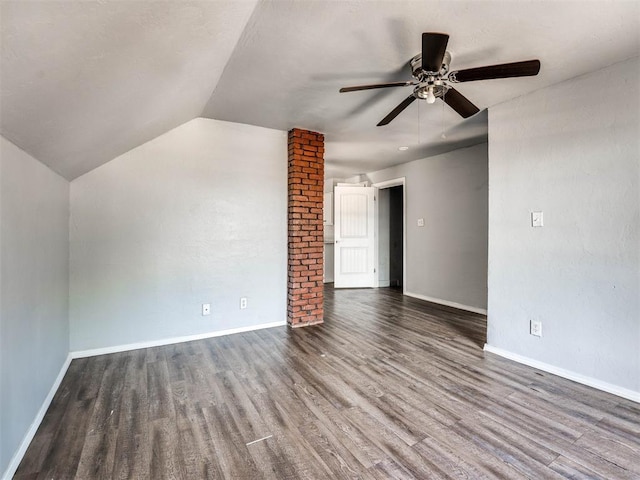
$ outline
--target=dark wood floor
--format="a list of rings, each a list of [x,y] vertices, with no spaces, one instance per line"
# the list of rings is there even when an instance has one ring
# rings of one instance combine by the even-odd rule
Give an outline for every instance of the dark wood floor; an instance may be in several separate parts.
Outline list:
[[[370,479],[503,478],[596,478],[619,479],[640,478],[640,405],[482,352],[486,327],[485,317],[406,298],[393,289],[332,291],[326,290],[325,325],[292,330],[285,327],[73,361],[36,436],[19,467],[16,478],[77,479],[193,479],[216,478],[253,479],[305,479],[364,478]]]

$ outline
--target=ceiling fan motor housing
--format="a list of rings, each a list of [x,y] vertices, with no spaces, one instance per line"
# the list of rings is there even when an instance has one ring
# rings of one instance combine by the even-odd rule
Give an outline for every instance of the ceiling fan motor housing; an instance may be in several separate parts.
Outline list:
[[[437,72],[426,72],[422,67],[422,54],[418,54],[410,60],[410,64],[412,75],[419,83],[414,89],[414,95],[420,99],[427,99],[430,91],[435,98],[443,98],[449,88],[445,78],[448,72],[451,56],[449,52],[445,52],[442,63],[441,69]]]

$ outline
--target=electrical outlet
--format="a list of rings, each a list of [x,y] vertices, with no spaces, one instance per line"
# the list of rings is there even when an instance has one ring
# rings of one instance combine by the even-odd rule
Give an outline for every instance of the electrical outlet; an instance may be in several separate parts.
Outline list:
[[[211,311],[210,310],[210,304],[202,304],[202,314],[203,316],[210,315]]]
[[[542,335],[542,322],[540,321],[530,320],[530,334],[536,336],[541,337]]]
[[[246,309],[247,307],[247,297],[241,297],[240,300],[240,309]]]
[[[417,226],[420,227],[424,227],[425,224],[424,219],[425,218],[421,218],[417,219]]]

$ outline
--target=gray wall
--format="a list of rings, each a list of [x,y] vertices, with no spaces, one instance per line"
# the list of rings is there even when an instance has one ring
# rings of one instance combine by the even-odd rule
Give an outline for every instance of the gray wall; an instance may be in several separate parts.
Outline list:
[[[69,183],[5,139],[0,136],[0,392],[0,475],[4,472],[30,427],[65,362],[69,351],[68,296],[69,281],[68,258]]]
[[[636,392],[640,392],[640,188],[640,104],[640,66],[637,58],[530,94],[491,108],[489,118],[489,205],[489,298],[488,345]],[[530,227],[530,211],[544,211],[544,228]],[[529,336],[530,319],[543,321],[543,338]]]
[[[407,230],[406,249],[406,293],[480,310],[486,309],[487,285],[487,143],[415,161],[367,174],[366,178],[374,183],[405,177]],[[425,227],[417,227],[418,218],[425,218]]]
[[[71,185],[71,259],[70,318],[72,351],[117,346],[286,321],[287,216],[287,132],[200,118],[189,122],[129,152],[73,181]],[[211,316],[201,316],[202,303],[211,303]],[[248,297],[248,309],[239,310],[240,296]]]

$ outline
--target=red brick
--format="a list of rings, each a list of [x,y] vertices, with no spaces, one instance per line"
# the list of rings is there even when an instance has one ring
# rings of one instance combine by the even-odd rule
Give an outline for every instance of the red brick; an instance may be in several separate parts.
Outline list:
[[[299,129],[292,129],[288,134],[288,242],[288,319],[289,325],[296,327],[321,323],[323,319],[323,287],[322,283],[323,231],[322,215],[323,211],[324,151],[324,135],[313,132]]]

